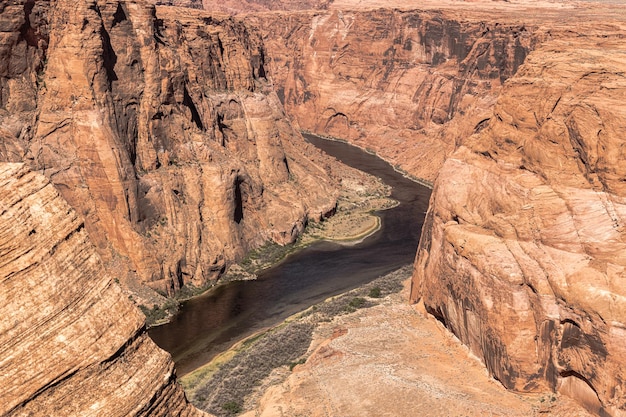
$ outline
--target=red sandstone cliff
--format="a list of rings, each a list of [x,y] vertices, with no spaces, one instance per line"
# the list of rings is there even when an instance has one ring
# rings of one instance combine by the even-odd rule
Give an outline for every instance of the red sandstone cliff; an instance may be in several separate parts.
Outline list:
[[[25,161],[47,176],[82,217],[108,269],[117,272],[124,282],[141,292],[134,284],[140,281],[163,293],[171,293],[186,284],[202,286],[215,278],[235,259],[269,239],[283,244],[293,240],[309,218],[318,218],[334,207],[335,186],[325,172],[319,152],[310,149],[285,117],[279,100],[266,81],[264,50],[260,38],[239,21],[188,9],[158,8],[140,1],[81,0],[76,2],[17,0],[0,6],[0,131],[4,139],[0,155],[6,161]]]
[[[280,90],[280,100],[304,129],[344,138],[374,150],[411,173],[429,179],[438,178],[417,259],[412,294],[484,360],[490,372],[506,386],[519,391],[553,389],[572,395],[598,414],[625,415],[624,356],[624,216],[624,110],[624,28],[604,23],[625,13],[607,8],[601,17],[576,6],[555,5],[539,10],[490,4],[489,14],[461,1],[443,11],[352,10],[348,1],[335,2],[330,11],[262,14],[240,20],[187,10],[145,7],[133,2],[81,1],[75,4],[17,0],[0,4],[0,154],[5,161],[25,160],[48,175],[85,218],[109,269],[123,271],[167,292],[189,282],[201,285],[249,247],[270,237],[289,241],[308,216],[317,216],[332,206],[333,187],[315,153],[305,146],[284,118],[279,100],[267,85],[268,73]]]
[[[0,313],[0,416],[121,416],[201,416],[205,415],[188,404],[181,387],[176,382],[171,357],[151,341],[145,332],[144,319],[108,274],[88,236],[82,219],[59,195],[53,186],[41,175],[29,171],[24,165],[1,163],[0,169]]]
[[[246,19],[263,33],[273,80],[288,113],[296,119],[302,128],[320,134],[342,138],[376,153],[414,175],[432,181],[446,157],[487,117],[503,82],[514,74],[528,53],[538,41],[532,26],[477,20],[467,20],[446,12],[388,9],[368,10],[335,9],[328,11],[255,15]]]
[[[304,129],[345,139],[373,150],[415,175],[430,179],[438,177],[416,264],[412,301],[423,300],[426,306],[483,360],[491,373],[507,387],[518,391],[556,390],[574,397],[596,413],[617,416],[626,413],[624,374],[624,266],[624,146],[626,120],[624,112],[623,46],[619,40],[625,34],[622,23],[604,24],[624,9],[607,7],[575,6],[566,11],[550,6],[535,12],[521,8],[497,9],[491,17],[480,11],[455,12],[448,6],[443,11],[359,10],[333,5],[330,11],[249,16],[248,20],[264,33],[270,67],[286,109]]]
[[[598,36],[594,28],[578,29],[575,36],[562,33],[532,52],[516,75],[507,82],[483,130],[470,137],[445,163],[436,182],[416,261],[412,300],[422,299],[427,309],[444,323],[483,360],[491,373],[508,388],[522,391],[552,389],[572,396],[600,415],[626,416],[626,249],[626,166],[626,108],[623,101],[626,96],[624,29],[606,25]]]

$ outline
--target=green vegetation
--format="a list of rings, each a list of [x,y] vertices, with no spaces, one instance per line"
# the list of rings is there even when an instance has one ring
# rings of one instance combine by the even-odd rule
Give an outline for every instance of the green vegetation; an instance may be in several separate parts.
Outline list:
[[[222,364],[209,381],[197,388],[192,399],[198,406],[218,416],[227,416],[239,413],[242,408],[238,408],[236,412],[233,406],[242,404],[246,396],[250,394],[273,370],[282,366],[288,366],[301,356],[305,354],[311,341],[313,325],[309,323],[292,322],[274,329],[264,334],[239,352],[230,360]]]
[[[348,312],[353,312],[360,308],[364,307],[366,305],[366,301],[364,298],[360,297],[353,297],[355,298],[351,299],[345,309]]]
[[[151,326],[157,324],[162,321],[172,316],[178,311],[179,305],[177,301],[172,299],[168,299],[164,304],[160,306],[154,303],[152,309],[144,305],[140,305],[138,306],[146,317],[146,325]]]
[[[373,298],[380,298],[381,296],[381,289],[378,287],[374,287],[372,288],[371,288],[368,294],[368,297]]]
[[[241,405],[234,401],[228,401],[222,405],[222,409],[230,415],[237,415],[237,414],[241,413],[242,409]]]
[[[248,254],[239,264],[246,273],[253,274],[257,274],[263,270],[278,263],[290,254],[303,247],[301,243],[301,239],[297,239],[295,243],[284,245],[280,245],[270,240],[260,247],[249,252]]]
[[[294,362],[289,363],[289,370],[292,371],[298,365],[304,364],[306,362],[306,358],[300,358],[300,359]]]

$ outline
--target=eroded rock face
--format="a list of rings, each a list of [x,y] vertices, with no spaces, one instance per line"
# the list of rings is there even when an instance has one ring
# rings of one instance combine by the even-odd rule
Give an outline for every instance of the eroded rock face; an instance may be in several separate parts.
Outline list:
[[[412,301],[422,299],[428,310],[443,322],[482,359],[491,373],[508,388],[522,391],[552,389],[572,396],[599,415],[626,416],[626,264],[626,165],[626,109],[622,103],[626,93],[626,50],[621,39],[624,29],[606,26],[601,36],[570,37],[562,33],[532,52],[516,75],[508,81],[484,129],[471,137],[444,165],[437,180],[417,257],[413,282]],[[579,33],[593,33],[591,27]]]
[[[0,151],[4,161],[24,160],[47,176],[82,217],[108,269],[117,272],[129,287],[140,281],[161,292],[171,294],[186,284],[201,286],[214,279],[234,260],[250,249],[270,239],[282,244],[294,240],[308,218],[318,218],[334,208],[335,186],[322,167],[325,162],[317,151],[311,149],[287,120],[278,99],[266,80],[264,50],[260,39],[241,22],[188,9],[157,8],[141,1],[80,0],[51,2],[18,0],[0,9],[0,32],[4,37],[0,73],[0,133],[5,140]]]
[[[176,383],[171,357],[151,341],[144,330],[144,319],[108,274],[89,238],[82,219],[59,195],[55,189],[43,176],[30,171],[22,164],[1,163],[0,168],[0,295],[3,301],[0,308],[0,378],[0,416],[62,416],[79,415],[102,416],[201,416],[205,415],[188,404],[180,386]]]
[[[287,112],[296,118],[302,128],[319,134],[342,138],[364,148],[368,148],[414,175],[432,181],[446,157],[487,118],[503,82],[514,74],[542,35],[534,34],[534,27],[517,24],[506,24],[482,20],[468,21],[440,11],[403,11],[395,9],[360,10],[333,9],[323,12],[262,15],[247,17],[264,35],[272,76]]]

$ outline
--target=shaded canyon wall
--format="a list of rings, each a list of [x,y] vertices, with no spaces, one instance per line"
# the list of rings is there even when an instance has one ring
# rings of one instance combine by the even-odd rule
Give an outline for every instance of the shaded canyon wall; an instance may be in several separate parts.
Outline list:
[[[619,97],[624,97],[624,50],[619,41],[625,34],[620,22],[588,25],[588,21],[610,21],[612,12],[605,16],[584,9],[528,13],[487,15],[467,13],[467,19],[449,11],[341,10],[250,16],[246,18],[264,34],[272,76],[287,111],[303,129],[343,139],[372,150],[417,177],[437,180],[416,263],[411,301],[420,301],[483,360],[491,374],[508,388],[520,391],[555,390],[573,397],[597,414],[620,416],[625,414],[624,375],[625,340],[624,248],[624,144],[626,120]],[[567,14],[570,25],[559,24]]]
[[[437,11],[378,10],[336,10],[249,16],[245,18],[263,34],[273,81],[288,113],[296,119],[301,128],[315,133],[344,139],[363,148],[370,149],[415,176],[432,181],[448,155],[487,118],[503,82],[515,73],[527,54],[544,35],[534,33],[533,27],[516,24],[503,24],[481,20],[469,21]]]

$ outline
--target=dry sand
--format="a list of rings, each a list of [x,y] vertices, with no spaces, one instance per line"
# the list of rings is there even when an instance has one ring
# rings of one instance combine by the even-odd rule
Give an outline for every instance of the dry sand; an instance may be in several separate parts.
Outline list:
[[[243,415],[247,417],[345,417],[462,416],[552,416],[585,417],[591,415],[567,398],[550,393],[521,395],[506,390],[496,381],[489,377],[484,366],[455,338],[434,319],[416,307],[407,303],[407,289],[403,293],[390,295],[379,306],[336,317],[333,321],[319,326],[310,349],[310,356],[305,364],[296,366],[291,374],[287,369],[277,370],[270,380],[279,381],[281,374],[287,378],[266,389],[253,410]]]

